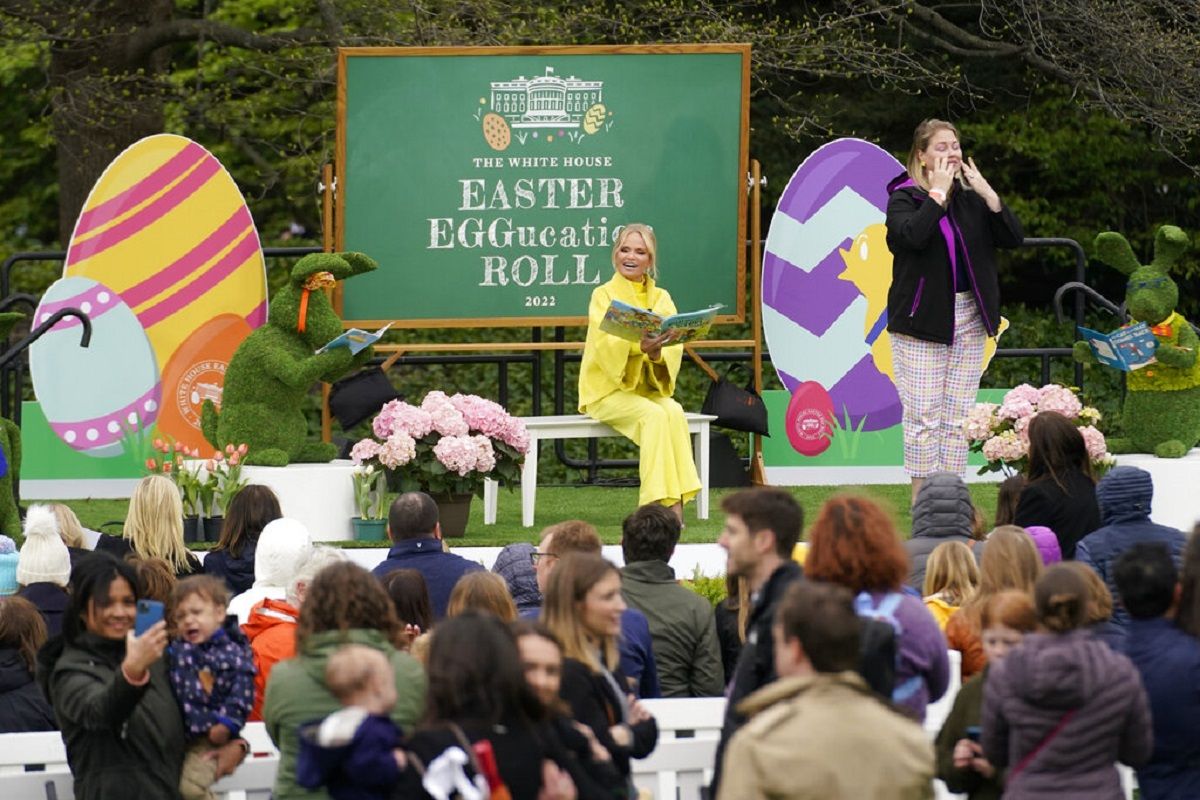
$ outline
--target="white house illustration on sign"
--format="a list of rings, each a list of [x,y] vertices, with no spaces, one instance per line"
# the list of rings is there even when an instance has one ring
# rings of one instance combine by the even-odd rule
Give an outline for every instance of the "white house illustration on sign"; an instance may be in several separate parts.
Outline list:
[[[514,80],[491,82],[491,110],[504,118],[512,129],[545,128],[579,128],[588,109],[602,102],[603,81],[580,80],[573,75],[565,79],[554,74],[554,67],[546,67],[544,76],[533,78],[521,76]]]

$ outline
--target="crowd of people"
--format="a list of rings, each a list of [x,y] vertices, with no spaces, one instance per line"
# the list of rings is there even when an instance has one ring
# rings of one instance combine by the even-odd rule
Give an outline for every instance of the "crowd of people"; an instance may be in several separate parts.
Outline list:
[[[1096,529],[1072,533],[1072,551],[1048,524],[1032,535],[1011,518],[1048,477],[1002,484],[995,523],[985,532],[961,478],[935,472],[920,487],[907,540],[878,503],[860,495],[835,495],[817,511],[798,550],[805,514],[787,490],[757,487],[722,498],[729,595],[717,608],[680,582],[669,565],[682,528],[671,507],[652,502],[631,513],[622,525],[622,568],[605,559],[597,529],[582,519],[551,524],[537,541],[506,546],[491,570],[448,551],[441,539],[436,504],[421,492],[400,495],[389,510],[390,552],[372,573],[312,538],[301,522],[285,518],[267,487],[251,486],[232,504],[220,544],[201,561],[184,553],[169,481],[144,478],[123,538],[85,531],[67,507],[31,506],[22,549],[0,560],[0,732],[62,730],[78,797],[209,798],[213,783],[235,770],[249,749],[239,731],[261,719],[280,752],[275,797],[636,798],[631,762],[654,752],[659,732],[646,698],[726,696],[726,716],[711,788],[713,797],[923,797],[935,777],[970,797],[1118,797],[1117,762],[1135,766],[1144,799],[1200,796],[1200,554],[1183,533],[1149,521],[1153,484],[1141,469],[1117,466],[1076,501],[1096,505]],[[925,710],[951,683],[948,649],[960,650],[963,684],[935,742],[922,731]],[[146,600],[163,603],[164,619],[138,624]]]

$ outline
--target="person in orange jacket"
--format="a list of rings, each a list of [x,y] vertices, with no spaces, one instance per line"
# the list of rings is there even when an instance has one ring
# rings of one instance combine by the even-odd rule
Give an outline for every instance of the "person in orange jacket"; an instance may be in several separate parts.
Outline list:
[[[247,622],[241,627],[250,642],[256,674],[254,681],[254,701],[249,721],[262,721],[262,710],[266,687],[271,670],[276,663],[296,656],[296,630],[299,614],[308,587],[317,573],[330,564],[346,560],[341,551],[327,546],[318,546],[301,566],[287,587],[285,600],[265,598],[251,608]]]

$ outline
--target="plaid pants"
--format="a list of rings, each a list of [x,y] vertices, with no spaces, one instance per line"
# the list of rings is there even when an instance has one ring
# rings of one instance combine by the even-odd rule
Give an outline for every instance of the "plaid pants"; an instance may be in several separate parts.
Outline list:
[[[945,471],[960,474],[966,472],[967,442],[963,428],[965,417],[974,403],[980,382],[986,333],[974,298],[969,291],[955,295],[955,320],[953,344],[947,345],[925,341],[902,335],[891,334],[896,385],[903,407],[904,464],[911,477],[924,477],[934,472]]]

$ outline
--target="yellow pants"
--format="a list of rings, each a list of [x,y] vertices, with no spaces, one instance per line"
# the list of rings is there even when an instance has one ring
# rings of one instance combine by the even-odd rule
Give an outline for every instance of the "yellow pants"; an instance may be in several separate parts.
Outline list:
[[[584,411],[591,417],[610,426],[639,446],[639,468],[640,478],[639,505],[655,502],[669,506],[690,500],[699,492],[701,485],[695,466],[687,424],[682,407],[670,397],[650,396],[629,390],[618,390],[588,405]]]

